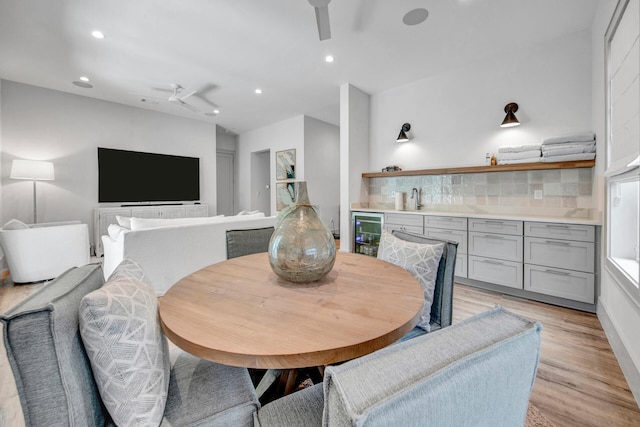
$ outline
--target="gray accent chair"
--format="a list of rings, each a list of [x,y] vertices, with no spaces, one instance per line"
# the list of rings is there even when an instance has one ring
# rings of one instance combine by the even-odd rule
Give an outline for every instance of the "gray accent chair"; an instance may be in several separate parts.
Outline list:
[[[226,232],[227,246],[227,259],[268,251],[270,239],[275,229],[274,227],[268,227],[264,228],[239,230],[229,230]]]
[[[451,325],[452,319],[453,292],[455,267],[458,243],[430,238],[426,237],[422,235],[398,230],[394,230],[391,234],[400,239],[416,243],[424,243],[429,244],[444,243],[445,247],[439,264],[435,284],[433,302],[431,307],[430,318],[431,332]],[[401,339],[404,340],[426,333],[423,329],[416,327]]]
[[[524,426],[530,396],[539,363],[541,325],[518,316],[499,307],[446,328],[386,347],[373,353],[337,366],[327,366],[323,383],[278,399],[262,407],[255,415],[255,425],[263,427],[274,426],[436,426],[440,427],[481,426]]]
[[[84,295],[101,287],[104,281],[101,265],[92,264],[68,270],[42,289],[14,307],[0,317],[4,327],[4,342],[11,367],[14,375],[25,420],[26,426],[109,426],[114,424],[102,403],[79,332],[78,323],[79,304]],[[247,369],[217,364],[194,357],[178,349],[171,352],[171,369],[168,394],[162,426],[202,425],[227,426],[251,425],[259,403]]]

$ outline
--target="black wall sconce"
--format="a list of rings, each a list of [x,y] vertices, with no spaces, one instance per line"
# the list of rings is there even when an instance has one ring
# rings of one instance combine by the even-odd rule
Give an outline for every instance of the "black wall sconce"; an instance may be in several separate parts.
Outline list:
[[[405,132],[409,132],[412,126],[408,123],[404,123],[402,126],[401,130],[397,139],[396,142],[406,142],[410,140],[410,139]]]
[[[501,125],[502,128],[509,127],[513,127],[521,125],[514,113],[518,111],[518,103],[508,103],[503,110],[507,113]]]

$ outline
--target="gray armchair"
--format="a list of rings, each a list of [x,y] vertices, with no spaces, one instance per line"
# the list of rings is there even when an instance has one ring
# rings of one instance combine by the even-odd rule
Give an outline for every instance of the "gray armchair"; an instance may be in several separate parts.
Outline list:
[[[79,304],[85,295],[101,287],[104,282],[102,270],[98,264],[68,270],[41,290],[0,316],[4,327],[4,342],[17,387],[26,425],[31,426],[109,426],[114,425],[100,397],[87,354],[79,333]],[[251,425],[253,415],[259,404],[247,369],[222,365],[200,359],[176,349],[171,355],[171,366],[168,393],[161,426],[204,425],[224,426],[229,425]]]
[[[445,247],[439,264],[435,284],[433,302],[431,307],[430,318],[431,330],[434,331],[451,325],[452,321],[453,288],[454,284],[454,275],[458,243],[429,238],[418,234],[395,230],[391,233],[396,237],[403,240],[418,243],[434,244],[435,243],[444,243]],[[404,337],[403,340],[423,334],[425,331],[419,328],[415,328]]]
[[[449,327],[396,344],[338,366],[327,367],[323,383],[275,400],[259,409],[255,416],[255,425],[263,427],[274,426],[436,426],[440,427],[479,426],[524,426],[530,396],[539,362],[541,325],[518,316],[499,307]]]

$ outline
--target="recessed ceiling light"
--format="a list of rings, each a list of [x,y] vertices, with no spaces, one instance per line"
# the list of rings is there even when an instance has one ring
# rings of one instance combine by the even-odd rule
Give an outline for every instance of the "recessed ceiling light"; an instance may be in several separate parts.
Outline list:
[[[325,58],[325,60],[327,63],[331,63],[334,62],[335,58],[331,55],[327,55]]]
[[[220,112],[220,110],[219,109],[215,109],[211,112],[205,112],[205,115],[208,116],[215,116],[219,114]]]
[[[81,76],[79,79],[84,82],[89,82],[90,80],[89,78],[85,76]]]
[[[256,88],[258,89],[255,89],[255,94],[262,94],[262,90],[260,88]]]
[[[407,25],[416,25],[421,23],[425,21],[430,13],[426,9],[422,8],[416,8],[406,13],[403,18],[403,23]]]
[[[100,39],[104,39],[105,37],[105,35],[100,31],[96,30],[91,33],[94,38]]]
[[[72,83],[77,86],[83,88],[93,88],[93,85],[90,84],[82,81],[73,81]]]
[[[214,109],[213,112],[215,114],[219,114],[220,112],[220,110],[218,109]]]

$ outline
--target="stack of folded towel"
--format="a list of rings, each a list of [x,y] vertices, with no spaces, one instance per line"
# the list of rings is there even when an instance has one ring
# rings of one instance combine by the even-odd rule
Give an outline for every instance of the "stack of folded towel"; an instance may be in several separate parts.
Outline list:
[[[541,162],[541,144],[534,144],[532,145],[527,145],[504,147],[500,147],[497,154],[496,159],[498,165],[505,164],[515,164],[524,163]]]
[[[592,132],[572,135],[544,138],[541,146],[542,152],[542,162],[555,162],[585,160],[591,160],[595,158],[596,154],[596,147],[595,136]]]

